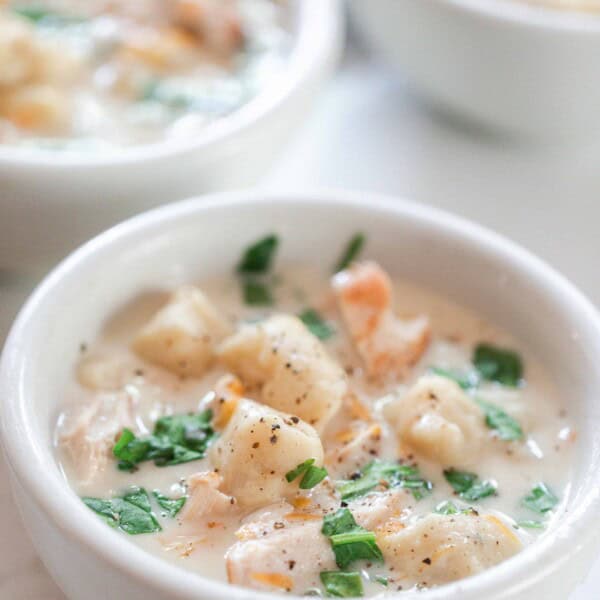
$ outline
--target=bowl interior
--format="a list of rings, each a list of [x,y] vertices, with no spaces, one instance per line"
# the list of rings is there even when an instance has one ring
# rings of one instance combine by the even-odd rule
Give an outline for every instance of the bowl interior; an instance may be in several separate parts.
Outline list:
[[[3,431],[9,460],[22,484],[56,520],[65,510],[65,501],[87,527],[95,517],[86,510],[64,482],[53,454],[53,432],[57,410],[82,342],[91,342],[109,316],[142,291],[170,288],[181,282],[196,281],[234,268],[243,247],[268,232],[277,232],[282,240],[279,262],[304,261],[330,268],[349,235],[362,230],[368,237],[367,256],[381,262],[393,274],[416,282],[471,308],[513,334],[541,361],[552,375],[568,403],[579,434],[567,516],[556,527],[563,535],[549,533],[520,555],[519,562],[524,574],[535,565],[536,555],[547,550],[574,529],[581,517],[597,505],[600,449],[596,420],[600,415],[596,399],[600,381],[597,359],[600,354],[600,328],[595,311],[565,280],[529,254],[485,230],[435,210],[403,202],[352,196],[340,200],[326,195],[304,198],[280,195],[258,196],[249,201],[240,195],[230,194],[202,200],[188,201],[153,211],[120,225],[87,244],[57,268],[41,286],[24,309],[9,338],[2,366]],[[108,531],[102,542],[114,548],[125,543],[129,553],[142,552]],[[176,572],[187,581],[202,582],[198,576]],[[492,570],[500,575],[511,561]],[[174,571],[174,567],[160,564],[161,572]],[[469,591],[469,583],[461,585],[463,594]],[[488,576],[473,577],[473,585]],[[438,597],[436,591],[418,596]],[[35,468],[31,468],[31,454],[35,454]],[[58,501],[56,494],[70,497]]]
[[[289,0],[283,6],[282,22],[290,37],[289,48],[285,54],[286,65],[272,77],[256,95],[226,116],[207,124],[197,136],[177,139],[167,139],[155,142],[112,149],[106,152],[63,152],[51,150],[0,145],[0,167],[22,168],[33,167],[44,169],[72,167],[126,167],[134,163],[160,159],[174,155],[178,156],[199,149],[228,154],[232,152],[230,137],[245,132],[277,110],[294,95],[310,84],[311,77],[321,69],[328,70],[336,57],[341,36],[340,11],[339,0]]]

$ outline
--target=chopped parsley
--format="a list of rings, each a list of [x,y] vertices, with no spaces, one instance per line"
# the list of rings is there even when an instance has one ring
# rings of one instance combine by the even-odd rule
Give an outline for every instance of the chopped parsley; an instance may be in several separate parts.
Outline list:
[[[337,566],[343,569],[350,565],[354,561],[363,559],[383,562],[383,555],[376,543],[375,534],[357,524],[352,514],[348,508],[340,508],[336,513],[327,515],[323,519],[322,533],[329,538],[335,557]]]
[[[361,578],[359,572],[325,571],[320,573],[320,577],[321,581],[324,586],[326,594],[330,597],[346,598],[363,597],[364,592]]]
[[[468,501],[477,501],[495,494],[497,490],[497,486],[495,482],[488,480],[481,482],[476,474],[464,471],[460,471],[455,469],[444,470],[444,475],[447,481],[458,495],[462,498]]]
[[[334,270],[334,274],[345,269],[353,262],[354,262],[360,253],[365,243],[366,239],[365,235],[362,233],[356,233],[350,240],[339,260]]]
[[[35,24],[40,24],[56,26],[63,26],[81,23],[85,20],[80,17],[73,15],[62,14],[42,7],[36,4],[11,7],[11,11],[15,14]]]
[[[108,500],[90,497],[83,497],[82,501],[92,510],[102,517],[104,521],[114,528],[118,528],[131,535],[158,532],[162,529],[151,509],[149,496],[143,488],[132,487],[124,495]]]
[[[499,348],[488,344],[481,343],[477,345],[474,352],[472,362],[483,379],[494,381],[506,386],[515,387],[519,385],[523,375],[523,369],[520,356],[515,352],[511,350]]]
[[[541,521],[531,520],[522,520],[517,522],[517,526],[521,528],[536,529],[544,529],[545,525]]]
[[[245,304],[252,306],[269,306],[273,304],[273,296],[270,287],[265,283],[254,280],[247,280],[243,282],[243,295]]]
[[[245,274],[263,274],[269,271],[279,243],[279,238],[275,235],[269,235],[253,244],[246,249],[240,262],[237,268],[238,273]]]
[[[419,500],[429,493],[432,488],[432,483],[422,478],[416,466],[403,465],[389,461],[374,460],[366,466],[350,480],[340,482],[338,489],[344,502],[367,494],[382,485],[386,487],[403,487],[411,490],[415,499]]]
[[[373,578],[374,581],[386,587],[388,586],[389,582],[388,577],[381,575],[375,575]]]
[[[523,430],[517,421],[498,406],[492,403],[476,398],[475,401],[484,413],[486,425],[491,429],[495,430],[496,434],[501,440],[510,441],[522,440],[524,437]]]
[[[451,380],[458,384],[463,390],[470,390],[477,387],[480,379],[478,373],[474,371],[463,372],[456,370],[437,367],[430,367],[430,371],[435,374]]]
[[[157,421],[152,435],[138,438],[128,429],[123,430],[119,439],[113,449],[114,456],[119,459],[118,466],[119,470],[133,471],[138,463],[151,460],[159,467],[175,465],[200,459],[204,457],[207,448],[215,434],[210,424],[212,417],[212,411],[208,410],[201,413],[166,416]]]
[[[152,493],[157,503],[165,512],[168,516],[173,517],[177,515],[184,505],[186,501],[186,497],[182,497],[173,499],[168,497],[164,495],[158,490],[154,490]]]
[[[336,331],[312,308],[306,309],[298,315],[299,317],[312,334],[321,340],[326,340],[332,336]]]
[[[458,514],[460,511],[453,502],[449,501],[444,501],[440,503],[435,507],[435,513],[443,515],[451,515]]]
[[[327,475],[327,470],[323,467],[318,467],[314,465],[315,459],[311,458],[301,463],[294,469],[285,474],[287,482],[292,482],[301,475],[303,475],[299,485],[300,489],[311,489],[323,480]]]
[[[263,279],[270,269],[279,243],[279,238],[275,235],[269,235],[255,243],[246,249],[236,270],[242,277],[242,289],[244,302],[248,305],[253,306],[271,306],[274,302],[271,285]]]
[[[523,498],[522,503],[524,507],[543,515],[558,505],[559,499],[545,483],[538,483],[531,491],[528,495]]]

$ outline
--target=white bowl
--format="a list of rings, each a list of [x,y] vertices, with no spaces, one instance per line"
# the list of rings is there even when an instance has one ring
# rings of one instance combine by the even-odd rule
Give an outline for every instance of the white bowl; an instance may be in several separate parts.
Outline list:
[[[340,0],[290,0],[289,28],[292,36],[291,54],[283,71],[252,100],[231,115],[207,126],[199,135],[192,138],[137,146],[111,154],[75,154],[56,151],[37,151],[0,145],[0,269],[46,269],[81,243],[124,218],[166,202],[205,192],[245,186],[255,182],[267,169],[298,125],[303,121],[319,88],[333,70],[341,49],[343,26]]]
[[[355,23],[368,38],[406,77],[415,88],[438,104],[488,125],[531,137],[560,138],[595,137],[600,130],[600,78],[597,73],[600,62],[600,14],[570,12],[529,5],[517,0],[351,0]]]
[[[215,582],[178,568],[138,548],[98,519],[68,486],[57,465],[52,443],[55,418],[82,341],[92,341],[107,317],[142,290],[163,288],[230,270],[244,245],[273,230],[282,236],[281,261],[300,260],[328,265],[351,234],[359,229],[368,235],[368,254],[392,271],[471,307],[529,343],[530,349],[546,366],[570,404],[570,412],[579,432],[565,517],[535,543],[510,560],[478,576],[454,584],[416,594],[417,600],[532,600],[564,600],[585,574],[594,557],[600,511],[600,432],[598,428],[600,376],[600,318],[592,306],[569,282],[533,256],[492,232],[428,207],[366,194],[322,194],[307,195],[240,193],[211,196],[162,207],[119,225],[80,248],[47,277],[24,307],[8,338],[0,367],[1,429],[18,505],[41,558],[70,599],[87,600],[110,597],[132,600],[271,599],[275,597]]]

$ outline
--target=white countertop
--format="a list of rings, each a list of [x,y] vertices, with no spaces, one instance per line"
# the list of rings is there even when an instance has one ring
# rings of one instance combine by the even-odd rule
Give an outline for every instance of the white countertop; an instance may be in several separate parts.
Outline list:
[[[532,147],[485,134],[432,113],[386,69],[358,51],[353,51],[322,97],[301,133],[297,135],[262,184],[271,189],[299,189],[318,186],[368,189],[414,198],[468,217],[509,236],[534,251],[567,275],[600,305],[600,275],[596,260],[600,253],[600,169],[598,165],[598,148]],[[6,466],[0,459],[0,527],[2,543],[0,550],[0,600],[65,600],[38,560],[21,524],[8,490]],[[17,282],[0,288],[0,340],[30,284]],[[600,586],[600,560],[589,579],[569,600],[598,600]]]

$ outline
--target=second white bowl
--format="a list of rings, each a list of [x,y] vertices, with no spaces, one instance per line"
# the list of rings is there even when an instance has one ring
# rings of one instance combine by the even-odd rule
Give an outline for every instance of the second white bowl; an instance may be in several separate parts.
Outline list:
[[[179,199],[199,193],[246,186],[256,181],[262,176],[293,132],[305,117],[320,87],[333,70],[341,48],[343,27],[339,0],[289,0],[289,27],[292,40],[292,48],[283,73],[271,82],[252,100],[232,114],[206,127],[198,137],[129,148],[114,155],[66,154],[52,150],[32,152],[0,145],[0,270],[46,269],[79,244],[122,219],[165,202]]]
[[[600,62],[600,14],[570,12],[529,5],[516,0],[364,0],[351,0],[355,23],[376,48],[403,73],[414,87],[436,103],[489,126],[532,137],[592,137],[600,132],[600,78],[597,73]]]

